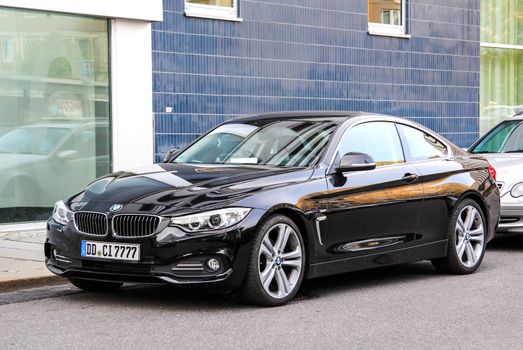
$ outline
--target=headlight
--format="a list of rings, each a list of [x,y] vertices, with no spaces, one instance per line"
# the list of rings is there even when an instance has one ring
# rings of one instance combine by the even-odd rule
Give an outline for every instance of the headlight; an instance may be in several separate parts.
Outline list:
[[[521,182],[512,187],[511,194],[511,195],[516,198],[523,196],[523,182]]]
[[[65,225],[72,220],[73,220],[73,212],[67,208],[66,204],[62,201],[61,200],[57,202],[56,201],[54,208],[52,217],[54,221],[63,225]]]
[[[194,232],[223,229],[235,225],[244,219],[251,210],[250,208],[228,208],[224,209],[216,210],[190,215],[171,218],[170,225],[173,226],[177,226],[188,232]]]

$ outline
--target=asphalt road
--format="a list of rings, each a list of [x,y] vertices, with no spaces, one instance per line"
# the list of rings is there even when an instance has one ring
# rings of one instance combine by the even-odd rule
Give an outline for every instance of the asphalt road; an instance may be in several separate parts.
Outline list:
[[[348,274],[309,281],[298,299],[284,307],[268,309],[239,305],[230,297],[164,287],[128,287],[115,294],[85,293],[67,285],[28,290],[0,295],[0,349],[132,349],[136,348],[211,349],[247,348],[252,349],[330,349],[338,348],[393,349],[454,349],[458,348],[479,349],[523,349],[523,235],[499,239],[491,244],[481,268],[476,274],[468,276],[440,275],[426,262]]]

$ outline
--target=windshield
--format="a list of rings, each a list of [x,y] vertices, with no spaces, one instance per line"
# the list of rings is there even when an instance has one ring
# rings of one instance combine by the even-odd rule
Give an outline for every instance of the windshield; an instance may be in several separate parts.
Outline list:
[[[336,127],[334,123],[330,122],[295,120],[276,121],[272,120],[262,120],[241,124],[224,124],[206,135],[178,156],[174,161],[175,163],[208,164],[240,164],[261,165],[281,167],[308,167],[317,161]]]
[[[471,153],[510,153],[523,152],[523,121],[519,120],[515,120],[511,121],[506,121],[500,124],[487,134],[485,138],[476,146],[471,151]]]
[[[45,155],[51,153],[51,152],[59,141],[65,136],[69,129],[63,128],[35,127],[27,127],[15,129],[5,134],[0,137],[0,153],[25,154]]]

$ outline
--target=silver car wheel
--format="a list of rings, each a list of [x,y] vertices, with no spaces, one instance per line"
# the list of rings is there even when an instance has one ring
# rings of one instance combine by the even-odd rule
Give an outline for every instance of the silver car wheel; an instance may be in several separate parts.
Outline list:
[[[468,205],[464,207],[459,214],[455,229],[456,237],[456,251],[459,261],[466,267],[470,268],[475,266],[478,262],[483,252],[485,239],[485,232],[483,218],[479,211],[473,206]]]
[[[271,297],[279,299],[286,297],[294,291],[299,280],[303,264],[303,257],[302,246],[295,230],[289,224],[281,223],[270,228],[265,234],[259,249],[258,258],[258,269],[260,281],[264,289]]]

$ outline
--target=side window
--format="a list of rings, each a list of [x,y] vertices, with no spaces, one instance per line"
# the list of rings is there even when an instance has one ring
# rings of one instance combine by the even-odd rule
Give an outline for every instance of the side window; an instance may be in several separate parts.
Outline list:
[[[61,151],[78,151],[76,158],[80,158],[95,157],[95,145],[96,137],[94,128],[86,128],[88,129],[83,129],[74,133],[65,144],[61,147]]]
[[[406,157],[408,161],[424,160],[428,159],[443,158],[447,156],[447,148],[440,142],[432,136],[420,130],[404,125],[398,124],[398,128],[403,137]]]
[[[371,122],[358,125],[349,130],[344,136],[340,143],[339,152],[340,157],[350,152],[356,152],[368,154],[372,157],[378,166],[391,165],[391,164],[404,163],[404,159],[400,139],[398,133],[394,124],[387,122]]]

